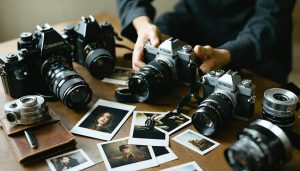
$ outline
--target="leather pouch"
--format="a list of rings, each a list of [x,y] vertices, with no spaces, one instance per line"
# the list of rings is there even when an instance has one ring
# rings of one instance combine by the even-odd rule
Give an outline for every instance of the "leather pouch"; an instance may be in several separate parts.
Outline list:
[[[75,149],[76,143],[75,138],[60,122],[58,117],[49,109],[49,117],[42,122],[36,125],[32,125],[28,126],[18,125],[14,126],[9,123],[6,118],[2,118],[0,121],[4,132],[12,148],[12,150],[15,154],[19,162],[24,164],[33,162],[39,160],[43,159]],[[29,130],[33,135],[37,142],[38,146],[34,149],[32,149],[24,134],[25,129]]]

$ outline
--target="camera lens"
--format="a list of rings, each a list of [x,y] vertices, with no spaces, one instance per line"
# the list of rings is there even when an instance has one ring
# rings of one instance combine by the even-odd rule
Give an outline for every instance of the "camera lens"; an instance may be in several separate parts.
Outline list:
[[[170,66],[165,62],[161,60],[153,60],[142,68],[139,72],[130,78],[128,83],[129,89],[131,93],[138,101],[143,102],[147,100],[154,95],[154,94],[164,90],[171,83],[173,75]]]
[[[13,124],[17,123],[17,119],[18,119],[16,114],[11,112],[10,112],[6,114],[6,117],[9,122],[9,123]]]
[[[114,58],[108,50],[100,48],[91,50],[88,54],[87,53],[85,64],[88,69],[92,75],[96,78],[102,79],[106,76],[110,75],[113,71],[115,64],[115,60]]]
[[[268,121],[264,120],[258,120],[252,123],[251,123],[249,128],[245,128],[242,132],[238,137],[238,139],[232,146],[225,150],[225,158],[229,165],[235,170],[250,170],[261,171],[278,169],[284,164],[291,158],[291,144],[286,134],[277,126]]]
[[[208,96],[199,106],[195,113],[193,114],[192,118],[192,122],[194,126],[198,131],[207,136],[214,134],[217,130],[227,123],[232,117],[233,109],[233,105],[232,101],[226,94],[226,92],[217,91]]]
[[[298,99],[296,95],[290,91],[284,89],[278,88],[273,88],[265,91],[264,94],[263,104],[262,117],[267,120],[281,127],[288,127],[293,125],[295,121],[295,112],[297,107]]]
[[[81,76],[70,67],[66,64],[64,60],[59,60],[58,57],[56,63],[54,58],[50,61],[48,61],[48,66],[50,66],[47,73],[47,77],[46,81],[49,86],[50,90],[61,100],[69,107],[74,108],[80,108],[86,106],[90,101],[92,97],[92,92],[88,85]]]

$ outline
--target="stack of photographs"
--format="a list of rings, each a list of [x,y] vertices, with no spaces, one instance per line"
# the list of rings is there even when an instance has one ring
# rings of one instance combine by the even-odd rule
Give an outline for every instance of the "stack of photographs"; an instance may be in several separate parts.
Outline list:
[[[111,140],[112,138],[117,132],[124,123],[129,117],[134,110],[135,106],[128,105],[115,102],[108,101],[100,99],[96,103],[70,131],[70,132],[81,135],[99,139],[104,140]]]
[[[160,164],[171,161],[177,159],[177,156],[173,153],[171,149],[167,147],[153,147],[145,145],[128,144],[128,138],[124,138],[108,142],[102,143],[97,144],[98,148],[106,166],[107,170],[112,171],[136,170],[144,169],[157,166]]]
[[[133,115],[132,123],[130,132],[129,137],[129,144],[145,145],[158,146],[169,146],[169,135],[189,124],[191,121],[190,117],[183,114],[178,115],[174,115],[170,113],[155,112],[141,111],[136,111]]]

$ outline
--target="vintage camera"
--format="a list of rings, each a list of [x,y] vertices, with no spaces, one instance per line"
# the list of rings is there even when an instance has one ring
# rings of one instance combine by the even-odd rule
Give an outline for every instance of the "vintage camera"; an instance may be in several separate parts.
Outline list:
[[[69,107],[74,108],[79,108],[87,105],[90,101],[92,96],[92,92],[88,85],[81,76],[73,70],[71,52],[69,44],[64,40],[60,34],[47,24],[43,27],[37,26],[34,35],[28,32],[21,33],[18,43],[18,47],[19,51],[15,53],[12,53],[1,59],[1,67],[2,72],[1,76],[4,88],[8,94],[9,94],[13,97],[20,97],[24,95],[33,94],[52,95],[54,94]]]
[[[299,110],[299,105],[297,96],[292,92],[281,88],[273,88],[265,91],[264,94],[263,104],[262,115],[263,119],[265,119],[281,127],[290,127],[294,124],[295,120],[295,111]]]
[[[145,101],[154,95],[164,91],[175,81],[178,81],[184,83],[190,83],[192,79],[190,75],[190,67],[191,61],[196,62],[194,56],[193,50],[191,46],[177,39],[173,38],[169,38],[160,44],[158,48],[153,47],[150,43],[147,43],[144,48],[144,53],[146,65],[137,73],[131,77],[130,77],[128,85],[131,93],[138,101],[143,102]]]
[[[76,62],[86,67],[94,78],[102,79],[112,73],[115,66],[115,33],[113,28],[111,24],[107,22],[101,22],[100,24],[91,16],[87,17],[82,17],[80,21],[74,26],[70,25],[64,27],[63,37],[72,45],[73,49],[73,56]]]
[[[201,83],[203,87],[203,98],[206,98],[199,104],[198,108],[192,117],[192,122],[194,126],[197,130],[203,134],[208,136],[213,134],[224,125],[230,121],[233,116],[243,119],[249,119],[253,116],[255,100],[255,86],[252,81],[248,79],[242,80],[240,76],[237,72],[230,71],[230,70],[225,73],[222,69],[217,71],[212,71],[203,76],[202,77]]]
[[[43,97],[39,96],[31,95],[27,95],[29,96],[24,96],[16,100],[8,102],[4,105],[5,115],[6,113],[6,118],[10,124],[15,125],[19,124],[22,125],[29,125],[36,124],[44,120],[49,117],[49,114],[48,107]]]
[[[29,70],[27,65],[26,64],[27,62],[25,58],[27,51],[26,49],[22,49],[21,51],[15,53],[11,53],[4,57],[0,58],[0,74],[3,86],[6,93],[8,94],[12,97],[20,97],[25,95],[30,94],[29,86],[28,82],[29,82],[28,70]]]
[[[238,139],[232,146],[225,150],[225,158],[228,163],[234,170],[239,171],[243,170],[256,171],[265,171],[278,170],[286,163],[291,159],[291,154],[292,148],[291,143],[288,137],[282,129],[268,121],[259,119],[250,124],[250,128],[245,128],[242,132],[238,137]]]

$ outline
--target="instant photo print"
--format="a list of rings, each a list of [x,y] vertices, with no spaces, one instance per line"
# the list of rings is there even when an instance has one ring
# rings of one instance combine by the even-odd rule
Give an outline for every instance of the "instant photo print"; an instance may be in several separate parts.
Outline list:
[[[103,140],[111,140],[112,138],[117,132],[124,123],[129,117],[134,110],[135,106],[128,105],[115,102],[108,101],[100,99],[96,103],[78,123],[72,128],[70,132],[80,135],[86,136]]]
[[[94,165],[94,164],[92,161],[82,149],[78,149],[78,150],[73,151],[63,154],[53,157],[46,159],[46,161],[51,171],[60,171],[64,170],[69,171],[76,171],[84,169]]]
[[[128,144],[128,138],[124,138],[120,139],[108,142],[96,144],[104,161],[106,167],[108,171],[120,171],[135,170],[139,170],[148,168],[153,167],[158,165],[156,160],[155,155],[151,146],[139,145]]]
[[[203,171],[197,164],[194,160],[193,162],[191,162],[180,165],[165,169],[161,170],[162,171]]]
[[[135,112],[134,112],[130,131],[129,140],[129,144],[147,145],[156,146],[169,146],[169,134],[165,131],[159,127],[155,126],[155,117],[156,117],[165,113],[156,112],[138,111],[137,111]]]
[[[181,133],[174,137],[173,136],[173,140],[174,140],[180,144],[202,155],[204,155],[209,152],[215,148],[220,145],[219,143],[189,129]]]
[[[161,146],[152,146],[156,159],[158,164],[161,164],[169,162],[177,159],[178,158],[175,153],[170,149],[172,148]]]

